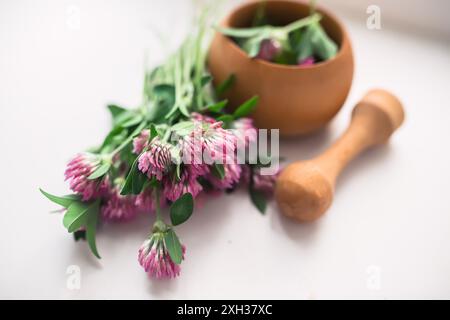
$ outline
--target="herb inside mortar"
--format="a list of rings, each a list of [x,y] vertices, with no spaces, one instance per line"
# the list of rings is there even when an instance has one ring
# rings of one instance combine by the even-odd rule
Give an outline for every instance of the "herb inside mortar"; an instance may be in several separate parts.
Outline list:
[[[215,29],[223,34],[230,37],[252,58],[259,59],[280,64],[289,65],[298,65],[304,67],[310,66],[316,63],[326,61],[333,58],[338,53],[338,46],[327,34],[320,23],[322,16],[316,12],[314,1],[311,1],[311,12],[309,16],[302,18],[284,26],[275,26],[271,25],[265,13],[264,1],[256,12],[253,20],[252,27],[248,28],[226,28],[218,26]]]

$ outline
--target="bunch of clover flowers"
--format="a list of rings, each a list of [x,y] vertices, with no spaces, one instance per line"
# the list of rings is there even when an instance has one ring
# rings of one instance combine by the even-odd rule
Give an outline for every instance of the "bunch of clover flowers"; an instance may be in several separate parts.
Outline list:
[[[86,238],[94,254],[99,257],[95,242],[95,233],[97,222],[128,221],[136,217],[140,213],[150,213],[155,215],[155,222],[151,233],[139,249],[138,258],[140,264],[150,276],[158,278],[171,278],[180,274],[180,266],[186,250],[179,240],[174,227],[188,220],[194,210],[194,200],[202,193],[231,190],[240,183],[250,183],[251,178],[257,182],[256,189],[267,192],[267,184],[273,186],[273,181],[257,174],[250,178],[250,165],[238,163],[236,156],[238,146],[245,147],[256,138],[256,131],[250,119],[242,118],[233,121],[234,129],[224,129],[224,122],[198,113],[192,113],[190,118],[171,127],[153,125],[140,131],[129,143],[129,148],[135,157],[131,165],[118,153],[106,156],[92,153],[83,153],[76,156],[68,163],[65,175],[74,196],[57,197],[42,191],[51,200],[67,208],[63,221],[68,231]],[[171,224],[164,222],[161,210],[169,205]],[[177,139],[169,139],[169,131],[177,136]],[[244,143],[237,143],[244,136]],[[203,161],[206,155],[209,161]]]
[[[228,101],[217,98],[235,83],[233,75],[216,87],[212,87],[212,79],[205,67],[205,47],[200,36],[205,34],[204,30],[198,30],[185,41],[179,50],[162,65],[145,75],[143,103],[137,109],[127,109],[114,105],[108,105],[112,118],[112,128],[99,147],[77,155],[68,163],[65,173],[65,177],[73,194],[59,197],[40,190],[50,200],[64,208],[63,225],[76,239],[85,239],[94,255],[100,258],[96,243],[96,233],[99,225],[104,223],[129,221],[141,214],[150,214],[155,220],[148,238],[144,242],[138,252],[138,261],[150,276],[156,278],[172,278],[179,275],[181,263],[184,259],[186,249],[177,236],[175,228],[189,219],[193,212],[195,199],[201,194],[230,191],[242,183],[248,186],[252,200],[260,211],[264,211],[266,198],[272,191],[274,176],[262,176],[257,173],[256,166],[238,163],[235,152],[256,140],[256,131],[251,120],[247,116],[257,106],[258,98],[254,97],[242,104],[231,114],[224,111]],[[170,224],[164,220],[164,210],[169,210]]]

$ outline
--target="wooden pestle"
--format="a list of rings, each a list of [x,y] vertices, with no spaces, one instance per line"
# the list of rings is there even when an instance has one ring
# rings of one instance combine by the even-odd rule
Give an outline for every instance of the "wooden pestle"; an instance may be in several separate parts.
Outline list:
[[[347,164],[361,152],[371,146],[387,142],[392,133],[401,125],[404,119],[404,111],[401,103],[394,95],[384,90],[376,89],[368,92],[353,110],[351,123],[345,133],[327,150],[321,155],[311,160],[292,163],[282,171],[276,183],[275,196],[279,206],[284,214],[300,222],[307,222],[315,220],[322,216],[332,203],[334,188],[337,177]]]

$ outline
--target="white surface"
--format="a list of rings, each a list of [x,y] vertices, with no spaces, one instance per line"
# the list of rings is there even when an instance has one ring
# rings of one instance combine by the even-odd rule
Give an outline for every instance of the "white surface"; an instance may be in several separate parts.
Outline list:
[[[450,37],[450,23],[447,22],[450,9],[450,2],[447,0],[388,0],[360,0],[356,1],[340,0],[319,0],[318,3],[334,8],[341,9],[353,14],[357,19],[359,18],[362,24],[367,17],[366,10],[370,5],[377,5],[380,9],[384,22],[402,29],[407,32],[415,32],[419,31],[430,36],[443,36]]]
[[[101,140],[109,126],[109,117],[104,106],[108,101],[133,106],[139,103],[145,49],[153,62],[161,58],[161,47],[155,35],[155,27],[169,34],[173,43],[180,39],[187,24],[188,1],[53,1],[0,1],[0,140],[2,179],[0,190],[0,298],[141,298],[145,299],[182,298],[285,298],[311,299],[332,298],[450,298],[450,203],[449,100],[450,48],[448,39],[429,40],[398,32],[385,26],[381,31],[370,31],[358,20],[345,20],[353,40],[356,58],[356,71],[353,88],[346,104],[327,131],[312,137],[282,143],[282,153],[289,161],[309,158],[325,149],[346,127],[352,107],[367,89],[377,85],[394,91],[405,103],[407,121],[388,145],[371,150],[359,158],[345,171],[338,184],[334,205],[323,219],[311,225],[297,225],[281,217],[273,202],[266,217],[259,215],[242,192],[209,200],[178,233],[188,248],[181,277],[173,281],[149,281],[136,260],[137,250],[149,230],[152,221],[144,218],[127,225],[107,225],[98,234],[98,246],[103,259],[97,262],[84,243],[74,243],[61,224],[61,216],[47,213],[55,207],[39,194],[37,189],[40,185],[51,192],[61,194],[68,190],[63,178],[64,164],[73,154]],[[67,269],[71,264],[81,267],[81,289],[72,291],[66,288]],[[80,10],[80,29],[67,22],[73,12],[72,5]],[[374,288],[376,272],[380,270],[379,289]],[[169,16],[171,8],[175,10],[176,18]]]

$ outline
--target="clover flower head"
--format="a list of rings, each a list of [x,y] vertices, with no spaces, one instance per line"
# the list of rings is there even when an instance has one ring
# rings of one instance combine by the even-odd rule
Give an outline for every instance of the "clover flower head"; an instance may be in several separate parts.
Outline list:
[[[280,53],[282,49],[280,42],[274,39],[266,39],[261,42],[260,49],[256,57],[256,58],[268,61],[273,61]]]
[[[308,57],[300,61],[299,62],[299,66],[301,66],[306,67],[311,66],[315,64],[315,58],[313,56],[309,56],[311,57]]]
[[[141,246],[138,253],[138,261],[150,277],[160,279],[168,278],[169,279],[179,276],[181,269],[179,265],[174,263],[171,258],[165,244],[163,232],[154,232]],[[182,247],[183,260],[184,259],[185,249],[186,251],[184,244]]]
[[[268,175],[262,175],[260,170],[254,170],[252,175],[252,169],[248,166],[243,166],[242,177],[243,182],[247,184],[252,183],[252,187],[256,190],[263,192],[267,195],[271,195],[274,191],[276,180],[278,176],[280,171],[278,171],[274,174]]]
[[[224,162],[228,158],[233,157],[236,149],[237,139],[232,130],[224,129],[222,121],[209,120],[203,116],[198,120],[194,120],[194,128],[191,133],[183,137],[179,142],[179,149],[181,150],[182,162],[190,164],[195,164],[210,163],[220,161]]]
[[[87,153],[81,153],[74,157],[68,164],[65,171],[65,180],[69,181],[70,189],[76,193],[81,195],[83,201],[88,201],[92,199],[97,198],[103,195],[107,192],[109,183],[108,182],[108,177],[91,180],[87,178],[100,166],[100,161],[97,156]]]
[[[212,185],[215,189],[224,190],[232,188],[240,181],[242,169],[240,164],[234,163],[223,164],[224,168],[224,174],[223,178],[220,178],[212,174],[212,173],[208,175],[208,180]]]
[[[195,170],[195,166],[186,165],[182,171],[179,180],[175,177],[167,177],[164,182],[164,186],[163,193],[164,197],[170,201],[174,201],[186,193],[191,193],[194,198],[203,190],[202,186],[197,179],[199,176]]]
[[[138,160],[138,169],[144,173],[146,173],[149,178],[156,177],[157,180],[161,181],[165,173],[167,173],[169,168],[172,163],[171,148],[173,147],[171,144],[162,142],[159,138],[154,138],[148,147],[148,150],[141,154]]]
[[[133,139],[133,153],[135,154],[139,154],[148,146],[148,142],[150,135],[150,130],[147,129],[142,131],[141,132],[138,136]]]
[[[249,118],[241,118],[234,121],[233,124],[233,132],[237,139],[238,147],[247,147],[251,143],[257,142],[257,131],[253,123],[253,120]]]
[[[102,205],[100,210],[102,218],[105,220],[114,221],[129,221],[137,215],[139,208],[136,204],[136,196],[132,196],[128,195],[126,196],[120,195],[120,189],[116,187],[112,188],[105,197],[106,202]]]

